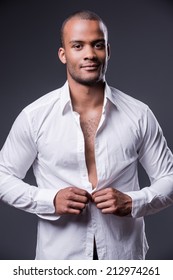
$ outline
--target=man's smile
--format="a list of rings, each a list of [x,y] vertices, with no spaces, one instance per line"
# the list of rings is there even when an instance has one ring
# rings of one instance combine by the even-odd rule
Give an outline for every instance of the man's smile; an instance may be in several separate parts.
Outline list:
[[[89,63],[91,64],[82,65],[81,68],[83,68],[83,69],[91,71],[92,70],[97,70],[100,65],[96,63]]]

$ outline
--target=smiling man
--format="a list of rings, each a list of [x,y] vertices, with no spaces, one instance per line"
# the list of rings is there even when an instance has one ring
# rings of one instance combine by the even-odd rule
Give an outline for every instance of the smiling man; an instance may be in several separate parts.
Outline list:
[[[144,259],[148,248],[144,228],[144,216],[155,213],[173,204],[173,156],[167,145],[160,126],[148,106],[137,100],[108,85],[105,79],[105,75],[110,54],[110,50],[107,27],[98,15],[90,11],[80,11],[71,15],[64,21],[61,31],[61,38],[62,44],[58,52],[61,62],[66,65],[67,75],[67,80],[64,86],[45,95],[28,106],[18,116],[0,153],[0,198],[5,202],[15,207],[38,215],[38,226],[36,259]],[[138,161],[142,164],[149,176],[151,185],[140,190],[138,179]],[[26,184],[23,180],[27,171],[32,164],[38,187]]]

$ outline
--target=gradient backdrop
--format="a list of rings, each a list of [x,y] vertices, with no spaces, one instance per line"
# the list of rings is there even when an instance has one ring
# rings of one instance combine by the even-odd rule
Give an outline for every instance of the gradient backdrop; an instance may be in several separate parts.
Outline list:
[[[107,75],[107,80],[109,84],[148,104],[156,116],[161,125],[170,148],[173,150],[173,72],[173,2],[166,0],[108,0],[104,1],[82,0],[66,0],[62,1],[54,0],[4,0],[0,0],[0,148],[2,146],[14,120],[22,109],[27,105],[44,94],[62,85],[66,79],[64,66],[60,63],[57,57],[57,50],[59,46],[59,30],[62,22],[70,13],[80,9],[91,9],[100,15],[105,21],[109,30],[109,39],[111,46],[111,55]],[[0,259],[34,259],[36,236],[37,217],[10,207],[0,201]],[[145,218],[147,235],[150,249],[146,259],[173,259],[173,206],[161,212]],[[140,168],[140,177],[141,187],[149,183],[144,171]],[[26,181],[35,184],[31,169],[27,176]]]

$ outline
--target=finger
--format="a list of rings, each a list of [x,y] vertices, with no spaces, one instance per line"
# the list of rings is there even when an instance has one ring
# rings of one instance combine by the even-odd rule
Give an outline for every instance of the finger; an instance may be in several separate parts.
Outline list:
[[[91,200],[91,195],[85,190],[75,187],[70,187],[70,192],[75,194],[76,195],[78,196],[74,197],[77,201],[85,201],[83,202]]]
[[[97,204],[98,203],[105,202],[111,200],[116,200],[116,195],[114,193],[110,192],[107,192],[109,193],[105,193],[103,196],[103,194],[98,196],[93,197],[94,202]]]
[[[100,203],[105,202],[110,198],[106,196],[98,196],[100,197],[96,197],[93,199],[96,204]]]
[[[115,214],[116,212],[116,210],[115,209],[110,207],[111,208],[105,208],[100,211],[104,214]]]
[[[92,194],[92,196],[95,200],[96,197],[103,196],[110,192],[112,192],[112,189],[110,188],[107,188],[103,189],[96,191]]]
[[[74,209],[83,210],[86,206],[86,204],[85,203],[81,203],[72,201],[68,201],[67,205],[68,209]]]
[[[85,207],[87,205],[80,203],[76,203],[72,201],[67,201],[65,204],[60,206],[58,210],[58,214],[62,215],[63,214],[80,214]]]
[[[86,196],[81,195],[73,193],[69,193],[67,196],[67,199],[70,201],[78,202],[85,203],[85,205],[88,201],[88,197]]]
[[[117,206],[115,200],[108,200],[108,201],[96,204],[96,207],[104,214],[112,214],[116,213],[117,209]]]
[[[70,191],[72,191],[76,194],[83,196],[88,196],[89,194],[86,190],[76,187],[70,187]]]
[[[74,201],[84,203],[86,204],[88,202],[88,198],[86,196],[76,195],[74,197]]]
[[[114,208],[115,210],[115,205],[114,201],[109,200],[104,202],[98,203],[96,205],[98,209],[103,209]]]
[[[61,211],[63,212],[59,214],[73,214],[77,215],[81,213],[81,210],[77,209],[69,208],[68,209]]]

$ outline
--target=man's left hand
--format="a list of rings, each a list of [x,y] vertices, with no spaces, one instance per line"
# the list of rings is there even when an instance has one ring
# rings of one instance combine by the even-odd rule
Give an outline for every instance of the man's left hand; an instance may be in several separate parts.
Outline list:
[[[118,216],[125,216],[131,214],[132,206],[132,200],[130,196],[121,192],[116,189],[110,187],[100,190],[99,190],[93,193],[92,198],[96,205],[98,209],[99,209],[105,214],[114,214]]]

